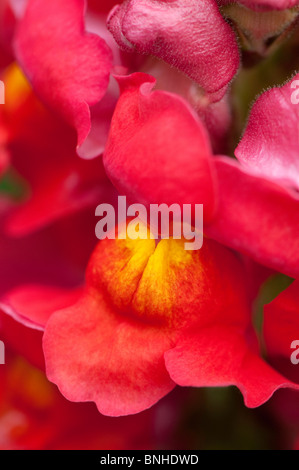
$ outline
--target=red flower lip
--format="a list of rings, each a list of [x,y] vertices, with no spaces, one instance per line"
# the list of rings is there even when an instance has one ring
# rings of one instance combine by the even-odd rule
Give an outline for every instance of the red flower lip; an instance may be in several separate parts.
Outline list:
[[[101,413],[115,416],[134,413],[149,407],[176,386],[168,375],[175,373],[169,357],[195,334],[219,324],[230,329],[233,335],[247,328],[249,316],[246,295],[240,281],[243,277],[242,269],[234,255],[216,243],[206,240],[200,251],[185,252],[182,240],[162,240],[156,247],[155,240],[105,240],[100,242],[91,258],[86,276],[86,290],[76,304],[51,315],[46,325],[44,337],[44,348],[48,378],[57,384],[64,395],[74,401],[95,401]],[[165,367],[164,354],[173,349],[173,353],[167,353],[169,367]],[[214,380],[221,380],[220,376]]]

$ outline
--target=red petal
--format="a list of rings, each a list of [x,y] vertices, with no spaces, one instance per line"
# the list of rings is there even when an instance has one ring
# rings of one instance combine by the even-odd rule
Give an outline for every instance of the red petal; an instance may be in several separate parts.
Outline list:
[[[20,176],[25,179],[28,190],[22,201],[11,214],[7,223],[10,233],[21,236],[55,221],[60,218],[88,206],[96,207],[103,198],[106,202],[110,201],[113,190],[112,186],[105,173],[101,159],[88,162],[78,157],[75,152],[76,142],[75,132],[72,128],[43,106],[33,93],[27,81],[18,67],[12,65],[5,75],[7,102],[5,108],[3,130],[0,130],[0,142],[8,143],[11,156],[11,164]]]
[[[106,306],[104,302],[99,304],[99,299],[85,297],[77,304],[71,308],[56,313],[52,315],[47,325],[44,337],[44,350],[46,362],[47,375],[50,380],[56,383],[65,397],[73,401],[95,401],[100,412],[106,415],[118,416],[136,413],[148,408],[173,389],[175,385],[170,379],[164,365],[163,352],[170,347],[171,341],[165,331],[158,327],[150,327],[146,324],[124,320],[120,322],[118,317]]]
[[[128,77],[118,77],[122,92],[112,122],[110,134],[104,156],[104,164],[108,175],[121,194],[126,194],[133,202],[154,203],[204,204],[205,216],[208,220],[214,209],[214,192],[213,177],[211,169],[211,151],[206,132],[198,118],[193,112],[187,103],[177,96],[161,91],[151,91],[155,80],[151,76],[143,74],[134,74]]]
[[[1,340],[4,341],[6,348],[6,352],[11,349],[27,360],[32,364],[40,369],[44,370],[45,368],[44,356],[42,348],[42,331],[36,329],[32,329],[15,320],[10,316],[0,310],[0,330]],[[8,366],[7,370],[11,370]],[[12,365],[9,361],[9,366]]]
[[[264,334],[267,350],[270,356],[275,357],[281,356],[287,359],[290,365],[294,370],[297,367],[291,363],[290,357],[294,349],[291,348],[291,343],[295,340],[299,340],[299,320],[298,316],[299,302],[299,281],[294,281],[290,286],[279,295],[269,304],[265,306],[264,313]]]
[[[191,386],[208,387],[236,385],[241,390],[246,405],[251,408],[259,406],[268,400],[277,389],[294,385],[269,366],[256,354],[251,351],[246,343],[243,332],[232,327],[231,328],[221,325],[207,328],[186,337],[173,349],[165,353],[166,367],[175,383],[184,386]]]
[[[17,57],[37,93],[48,105],[61,114],[76,128],[78,135],[78,146],[82,145],[90,131],[90,111],[89,106],[97,103],[105,94],[108,84],[112,58],[111,53],[105,42],[98,36],[85,33],[83,20],[84,6],[84,0],[55,0],[48,2],[41,0],[29,0],[25,14],[20,23],[16,37],[15,46]]]
[[[4,312],[16,319],[19,322],[31,328],[36,329],[43,330],[50,315],[56,310],[62,309],[76,302],[82,293],[81,289],[63,289],[55,287],[34,285],[29,285],[16,288],[6,294],[4,298],[1,299],[0,306]]]
[[[298,237],[299,225],[299,197],[294,193],[288,191],[272,182],[245,171],[233,159],[223,158],[216,158],[215,163],[218,174],[219,192],[219,202],[218,211],[211,225],[206,227],[206,233],[218,241],[250,256],[256,261],[290,276],[295,277],[299,275],[299,241]]]

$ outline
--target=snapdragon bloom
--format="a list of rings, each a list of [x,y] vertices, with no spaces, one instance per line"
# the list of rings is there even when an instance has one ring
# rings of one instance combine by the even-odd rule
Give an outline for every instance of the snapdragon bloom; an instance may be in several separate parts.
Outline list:
[[[74,304],[67,289],[61,298],[69,305],[62,309],[49,308],[47,297],[51,292],[36,286],[28,292],[39,292],[40,301],[34,315],[26,307],[26,287],[8,294],[4,300],[21,320],[36,328],[45,329],[44,350],[48,377],[57,384],[64,395],[74,401],[95,401],[101,413],[115,416],[138,412],[150,406],[170,391],[176,384],[198,386],[237,385],[244,395],[246,404],[251,407],[257,406],[267,400],[277,388],[297,386],[261,360],[251,321],[245,271],[235,254],[213,241],[205,238],[201,251],[190,254],[184,250],[182,240],[161,240],[156,247],[154,240],[107,240],[99,243],[90,259],[86,274],[86,281]],[[219,167],[223,166],[227,172],[243,174],[253,186],[263,181],[259,176],[244,172],[228,158],[213,159],[206,132],[198,118],[184,101],[168,93],[150,90],[154,84],[151,77],[138,74],[124,78],[119,78],[122,94],[116,109],[104,158],[105,168],[118,190],[147,204],[173,196],[172,187],[177,189],[176,199],[167,199],[168,204],[176,200],[182,203],[201,200],[205,183],[210,190],[210,202],[206,204],[207,232],[219,221],[217,205],[217,183],[221,184]],[[168,129],[161,126],[158,117],[172,122]],[[132,119],[124,121],[123,110],[129,107]],[[194,156],[194,147],[188,151],[190,139],[199,146]],[[121,162],[127,152],[131,154],[130,164]],[[173,130],[180,126],[180,138],[174,139]],[[197,187],[195,183],[201,176],[204,182]],[[194,177],[194,190],[189,194],[186,188],[191,188]],[[278,263],[290,254],[281,254]],[[297,243],[290,232],[290,243]],[[185,151],[183,166],[180,151]],[[295,230],[297,222],[294,217],[289,223],[293,222]],[[130,153],[130,146],[138,150]],[[142,164],[148,171],[141,172]],[[275,220],[276,212],[270,216]],[[270,265],[274,258],[269,256]]]
[[[231,112],[235,94],[229,89],[247,53],[258,53],[262,58],[295,27],[298,15],[298,0],[245,0],[236,2],[209,0],[134,0],[98,2],[78,0],[28,0],[18,13],[11,2],[3,2],[0,12],[0,49],[3,53],[0,78],[5,83],[6,105],[0,109],[0,172],[14,189],[0,196],[0,265],[4,272],[0,285],[0,332],[13,350],[46,372],[48,380],[56,384],[64,397],[73,402],[94,402],[101,414],[115,417],[139,413],[155,404],[178,386],[188,387],[238,386],[248,407],[262,406],[280,387],[298,390],[299,380],[289,360],[290,345],[297,330],[299,255],[299,220],[298,89],[299,75],[261,94],[252,107],[244,133],[230,158],[225,152],[236,116]],[[148,208],[153,204],[204,205],[203,248],[192,252],[184,250],[184,239],[151,240],[148,226],[139,224],[139,231],[149,238],[95,240],[95,208],[103,201],[116,209],[119,194]],[[252,307],[262,282],[269,273],[279,272],[297,280],[266,307],[263,333],[258,336],[253,325]],[[76,406],[53,392],[57,409],[76,410]],[[94,424],[108,423],[85,404],[83,408]],[[266,360],[262,353],[259,339],[266,345]],[[45,430],[56,443],[52,426]],[[37,445],[46,447],[50,442],[42,439]],[[74,441],[65,439],[64,446],[72,446]],[[12,195],[17,186],[21,194]],[[118,228],[125,233],[126,223]]]
[[[267,400],[276,388],[286,385],[284,379],[259,358],[258,351],[250,321],[247,292],[245,286],[245,273],[239,260],[230,251],[210,240],[205,240],[203,247],[200,251],[189,253],[184,250],[182,240],[161,240],[156,247],[154,240],[106,240],[99,243],[90,260],[86,275],[86,286],[77,303],[50,316],[45,328],[44,347],[47,374],[50,380],[56,383],[63,394],[72,401],[95,401],[100,411],[106,415],[117,416],[139,412],[149,407],[174,388],[176,384],[199,386],[237,385],[243,393],[247,406],[255,407]]]

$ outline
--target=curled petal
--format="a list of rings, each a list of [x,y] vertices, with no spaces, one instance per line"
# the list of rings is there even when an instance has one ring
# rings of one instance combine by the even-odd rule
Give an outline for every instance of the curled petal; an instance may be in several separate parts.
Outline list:
[[[49,317],[53,311],[66,307],[77,301],[81,293],[81,289],[63,289],[55,287],[51,287],[35,285],[29,285],[16,288],[6,294],[0,301],[0,308],[6,313],[14,318],[21,323],[31,328],[39,330],[43,330]]]
[[[209,95],[221,91],[214,99],[221,99],[229,83],[237,72],[239,64],[239,55],[237,43],[233,31],[222,17],[214,0],[199,1],[195,0],[140,0],[128,0],[113,9],[108,19],[108,27],[121,47],[127,50],[153,55],[161,59],[182,71],[201,86]]]

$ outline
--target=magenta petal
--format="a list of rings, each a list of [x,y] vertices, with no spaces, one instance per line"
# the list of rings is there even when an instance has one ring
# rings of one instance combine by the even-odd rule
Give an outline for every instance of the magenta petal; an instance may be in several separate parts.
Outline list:
[[[182,71],[201,86],[209,94],[222,91],[221,95],[215,98],[221,99],[227,86],[236,73],[239,65],[239,55],[237,43],[232,29],[225,21],[219,11],[217,4],[214,0],[199,1],[195,0],[127,0],[120,6],[116,6],[112,11],[108,19],[108,27],[118,43],[123,49],[153,55],[172,65]]]
[[[253,106],[245,133],[235,153],[240,162],[264,176],[288,185],[299,190],[299,104],[294,102],[298,94],[298,83],[296,88],[291,86],[299,78],[299,74],[281,88],[274,88],[262,94]]]
[[[13,61],[13,57],[11,44],[15,26],[16,24],[16,19],[9,0],[1,0],[0,7],[0,68],[5,67],[11,62]]]
[[[83,12],[84,14],[84,0],[54,0],[47,2],[40,0],[29,0],[25,14],[20,22],[15,41],[15,47],[17,58],[40,98],[52,108],[63,115],[76,129],[78,134],[78,146],[82,145],[90,131],[90,106],[99,102],[107,90],[112,60],[111,52],[104,40],[93,34],[84,33]]]

